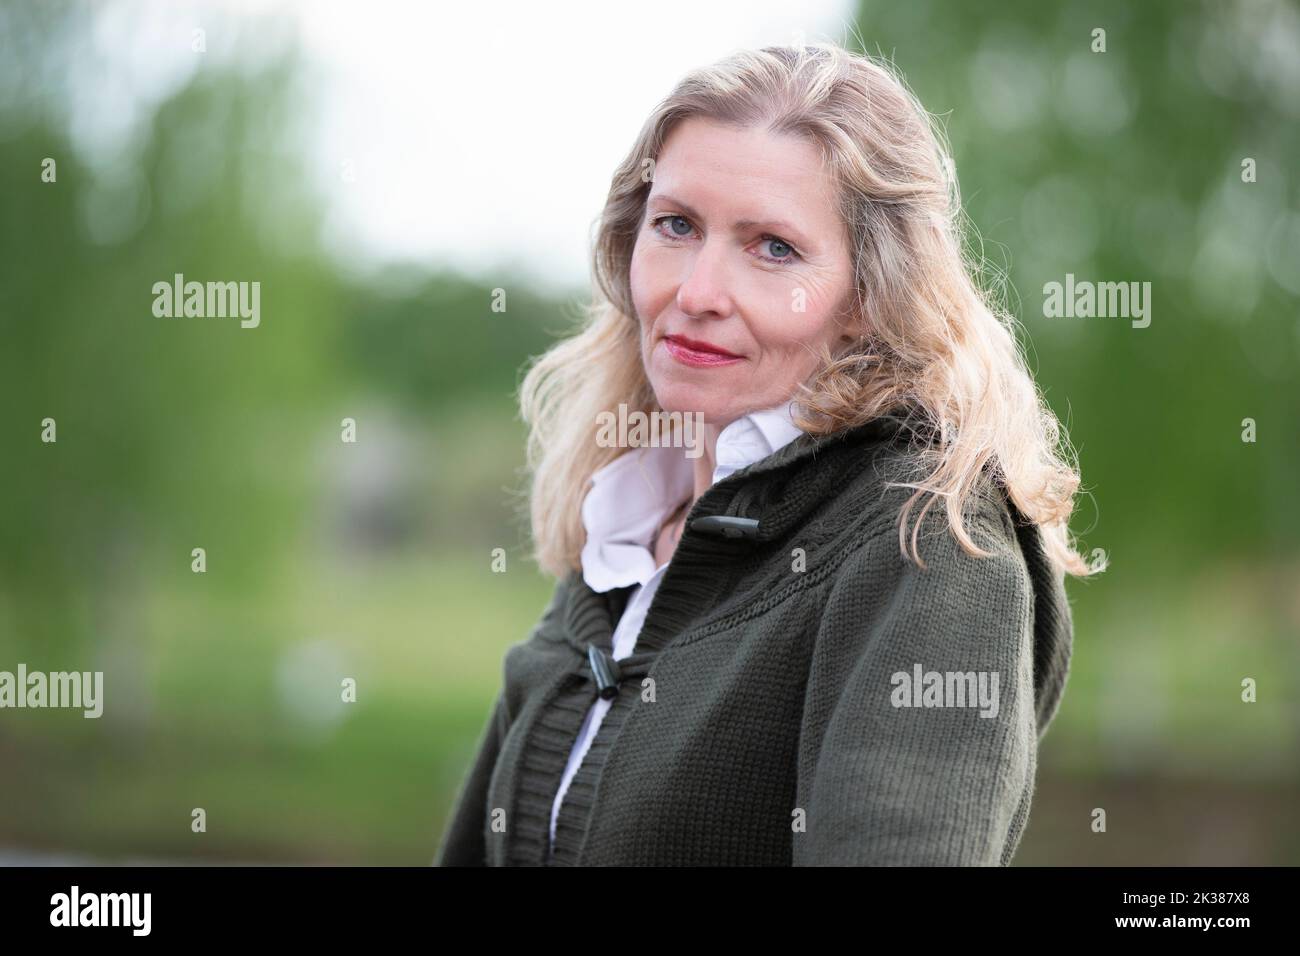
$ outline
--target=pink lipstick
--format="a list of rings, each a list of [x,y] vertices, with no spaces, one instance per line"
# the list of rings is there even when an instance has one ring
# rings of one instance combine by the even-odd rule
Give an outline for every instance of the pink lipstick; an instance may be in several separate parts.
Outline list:
[[[664,337],[665,347],[672,357],[683,364],[694,367],[714,367],[733,364],[742,360],[743,356],[738,356],[710,343],[691,339],[681,336],[674,335]]]

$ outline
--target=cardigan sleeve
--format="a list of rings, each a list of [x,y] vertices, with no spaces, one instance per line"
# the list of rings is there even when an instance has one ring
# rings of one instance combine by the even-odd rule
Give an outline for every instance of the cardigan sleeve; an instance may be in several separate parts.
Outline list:
[[[462,784],[444,832],[438,853],[434,860],[434,866],[487,866],[485,835],[487,820],[486,802],[489,783],[508,725],[504,689],[498,693],[490,716],[478,739],[476,754],[467,776]]]
[[[511,687],[510,652],[529,643],[546,627],[552,624],[564,606],[569,587],[577,576],[575,572],[557,582],[543,615],[523,641],[507,650],[502,673],[502,687],[495,700],[491,714],[478,739],[474,761],[461,787],[432,865],[439,866],[487,866],[486,842],[488,790],[502,744],[510,730],[513,695],[508,700],[507,692]]]
[[[945,525],[938,534],[928,518],[919,541],[924,570],[902,556],[895,524],[871,537],[844,563],[831,581],[814,645],[798,752],[797,806],[805,809],[805,831],[794,830],[793,865],[1007,865],[1015,849],[1006,839],[1012,819],[1027,820],[1036,762],[1037,740],[1033,683],[1032,586],[1011,525],[985,513],[968,527],[976,541],[993,555],[981,558],[964,553]],[[924,706],[923,691],[930,678],[911,688],[918,671],[983,675],[989,691],[997,674],[997,693],[982,694],[983,706]],[[955,683],[947,701],[957,700]]]

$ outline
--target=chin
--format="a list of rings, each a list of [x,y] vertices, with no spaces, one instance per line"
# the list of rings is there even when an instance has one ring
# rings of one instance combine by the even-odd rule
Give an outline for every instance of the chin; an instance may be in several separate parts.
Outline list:
[[[705,424],[726,424],[735,418],[732,412],[735,397],[717,389],[679,381],[657,381],[652,383],[658,405],[666,412],[702,413]]]

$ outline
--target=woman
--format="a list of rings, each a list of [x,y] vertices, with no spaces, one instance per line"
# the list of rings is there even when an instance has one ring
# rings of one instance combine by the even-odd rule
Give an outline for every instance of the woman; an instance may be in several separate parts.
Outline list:
[[[687,77],[656,110],[613,178],[593,257],[599,296],[582,330],[540,357],[521,384],[521,406],[530,431],[531,515],[538,564],[559,581],[540,623],[505,655],[504,683],[437,855],[440,865],[671,865],[1008,864],[1028,819],[1039,739],[1057,710],[1067,671],[1073,630],[1062,577],[1089,573],[1067,529],[1079,476],[1062,457],[1058,425],[1028,374],[1006,316],[992,311],[961,254],[960,203],[941,140],[923,109],[885,66],[830,44],[742,52]],[[650,416],[677,412],[704,425],[693,443],[681,427],[662,440],[597,441],[597,422],[628,410]]]

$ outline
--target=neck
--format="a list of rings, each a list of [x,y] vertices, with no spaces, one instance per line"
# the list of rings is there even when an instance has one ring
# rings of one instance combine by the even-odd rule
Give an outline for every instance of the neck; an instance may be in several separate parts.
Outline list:
[[[702,434],[703,452],[697,457],[692,459],[694,482],[691,505],[711,486],[714,472],[716,468],[716,445],[723,426],[705,424]]]

